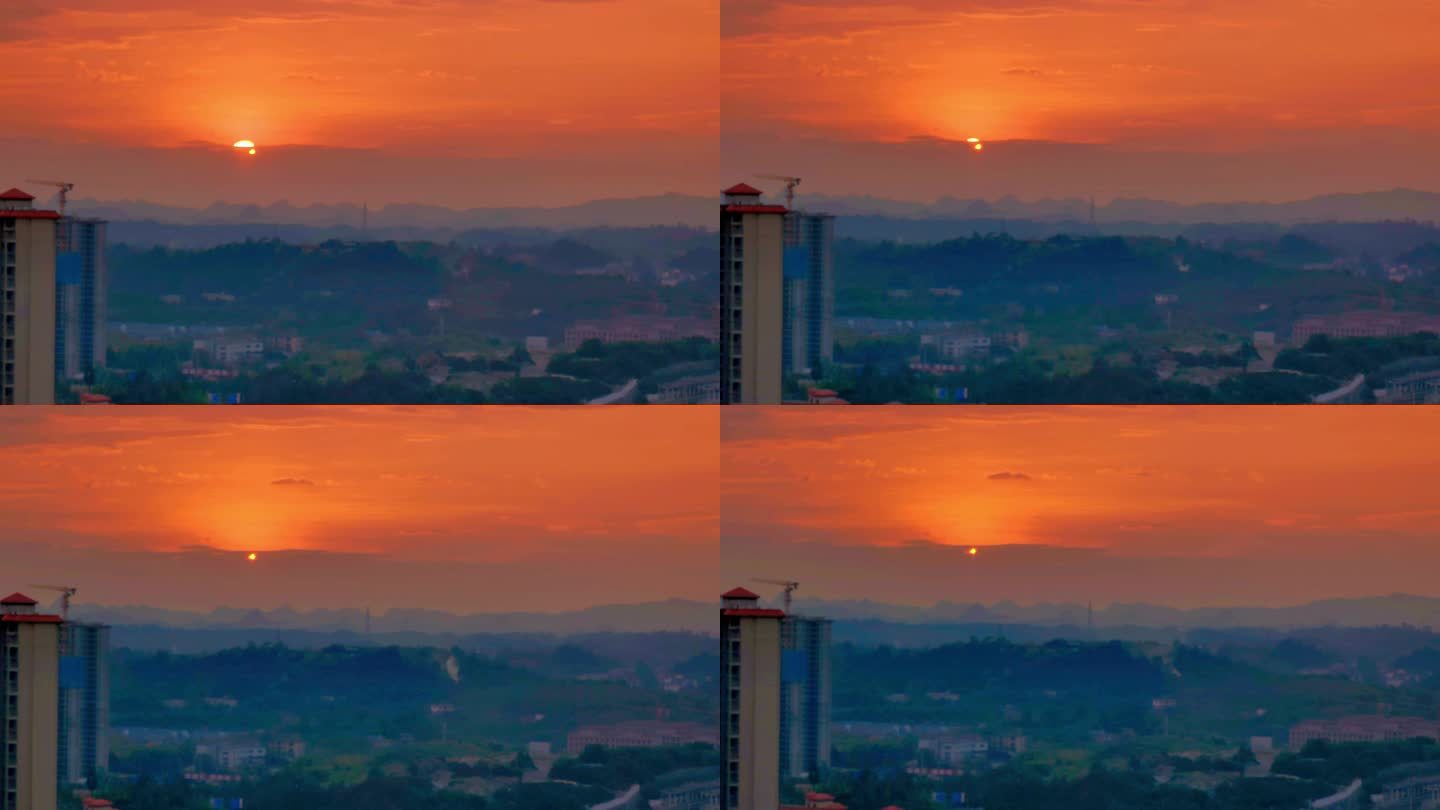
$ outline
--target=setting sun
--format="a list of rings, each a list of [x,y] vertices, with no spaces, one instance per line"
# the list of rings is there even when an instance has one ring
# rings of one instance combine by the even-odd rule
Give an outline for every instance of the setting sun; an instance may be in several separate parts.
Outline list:
[[[247,139],[243,139],[235,142],[233,145],[234,148],[248,151],[248,154],[252,155],[256,154],[255,142]]]
[[[247,559],[252,562],[257,560],[257,553],[252,552],[247,555]]]

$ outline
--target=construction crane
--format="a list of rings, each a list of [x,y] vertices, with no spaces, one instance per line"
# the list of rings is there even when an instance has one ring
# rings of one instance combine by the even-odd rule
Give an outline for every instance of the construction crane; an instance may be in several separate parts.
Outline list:
[[[68,620],[68,613],[70,606],[71,597],[75,595],[78,589],[73,586],[32,584],[30,587],[58,592],[61,594],[61,607],[62,619]]]
[[[779,585],[784,587],[783,599],[784,603],[784,611],[788,614],[791,608],[792,592],[798,589],[800,583],[796,581],[761,578],[755,578],[754,581],[767,584]]]
[[[34,179],[27,179],[26,182],[52,186],[59,189],[58,198],[58,209],[61,216],[63,217],[65,213],[68,193],[74,188],[74,183],[62,181],[57,181]]]
[[[757,175],[762,179],[777,180],[785,182],[786,186],[786,208],[793,207],[794,191],[796,187],[800,184],[802,178],[791,176],[769,175]]]

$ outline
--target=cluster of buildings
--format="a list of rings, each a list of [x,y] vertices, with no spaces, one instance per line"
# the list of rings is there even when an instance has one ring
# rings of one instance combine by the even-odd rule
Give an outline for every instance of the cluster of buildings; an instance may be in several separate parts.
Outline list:
[[[36,209],[33,196],[15,187],[0,193],[0,332],[0,404],[52,404],[57,381],[81,380],[95,369],[104,367],[106,351],[105,333],[108,275],[105,256],[106,222],[63,215],[56,211]]]
[[[700,723],[657,721],[635,721],[602,726],[585,726],[574,729],[567,735],[566,746],[567,753],[576,756],[592,745],[616,748],[625,747],[655,747],[695,743],[718,744],[718,733],[713,725]]]
[[[1291,343],[1301,347],[1313,336],[1323,334],[1336,338],[1379,337],[1394,337],[1423,332],[1440,333],[1440,317],[1416,312],[1354,311],[1330,315],[1305,317],[1297,320],[1292,327]]]
[[[627,316],[600,321],[577,321],[564,331],[564,346],[567,351],[574,351],[587,341],[596,340],[602,343],[641,342],[659,342],[684,339],[691,337],[701,337],[712,341],[716,339],[716,326],[714,322],[699,318],[659,316]]]
[[[813,779],[830,764],[830,721],[831,691],[830,620],[759,606],[758,596],[742,587],[723,593],[720,617],[720,656],[722,759],[720,810],[778,810],[781,779]]]
[[[725,190],[720,212],[720,292],[721,402],[728,404],[779,404],[783,397],[783,380],[788,375],[812,374],[833,359],[833,318],[835,287],[833,268],[833,215],[793,210],[789,206],[762,203],[760,190],[742,182]]]
[[[1440,721],[1414,717],[1395,717],[1376,715],[1361,715],[1330,719],[1322,719],[1305,721],[1292,726],[1289,732],[1289,746],[1296,751],[1302,748],[1313,739],[1336,743],[1368,743],[1406,740],[1418,737],[1424,737],[1440,740]]]
[[[0,663],[4,669],[6,700],[0,703],[0,734],[3,738],[6,767],[0,770],[0,810],[52,810],[61,791],[91,784],[108,766],[109,703],[108,626],[67,621],[66,616],[38,613],[36,600],[16,592],[0,600]]]

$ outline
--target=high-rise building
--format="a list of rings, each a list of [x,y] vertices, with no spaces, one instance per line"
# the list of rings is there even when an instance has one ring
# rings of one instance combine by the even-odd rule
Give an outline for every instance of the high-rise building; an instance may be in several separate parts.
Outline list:
[[[784,227],[784,273],[783,374],[814,373],[833,360],[833,315],[835,294],[833,264],[834,216],[827,214],[791,210],[786,213]]]
[[[830,763],[831,739],[830,726],[831,704],[831,657],[830,653],[831,623],[829,619],[790,614],[782,620],[782,650],[780,744],[781,775],[786,778],[815,779]]]
[[[61,380],[81,379],[95,369],[104,367],[106,358],[106,306],[108,286],[108,271],[105,252],[107,223],[103,220],[65,217],[57,223],[57,271],[55,357],[56,374]]]
[[[0,194],[0,294],[4,295],[0,308],[0,404],[50,404],[54,401],[55,371],[56,221],[60,218],[57,212],[33,209],[33,195],[13,188]]]
[[[4,739],[4,767],[0,771],[0,810],[54,810],[57,802],[57,768],[59,701],[59,677],[61,616],[38,614],[35,600],[16,592],[0,601],[0,656],[4,666],[6,698],[0,705],[0,732]]]
[[[783,368],[785,212],[785,206],[762,204],[759,190],[742,183],[725,190],[720,219],[721,259],[720,278],[721,400],[723,404],[780,404],[782,396]]]
[[[743,588],[735,588],[723,594],[720,626],[721,708],[723,767],[721,778],[721,810],[775,810],[779,809],[781,628],[784,611],[759,608],[757,595]]]
[[[109,705],[110,678],[109,667],[109,627],[101,624],[66,622],[62,632],[62,657],[60,663],[60,723],[58,749],[58,777],[62,785],[92,784],[108,767]]]

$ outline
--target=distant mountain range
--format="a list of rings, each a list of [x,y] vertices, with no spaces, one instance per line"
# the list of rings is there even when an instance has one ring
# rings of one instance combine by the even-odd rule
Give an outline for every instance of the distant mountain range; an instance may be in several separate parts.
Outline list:
[[[464,615],[426,609],[393,609],[371,615],[370,628],[373,633],[468,634],[532,633],[559,634],[610,632],[630,633],[668,631],[711,632],[716,623],[713,605],[677,599],[660,602],[597,606],[578,611],[550,613],[526,612]],[[72,607],[72,619],[118,625],[197,629],[240,629],[295,630],[362,633],[366,627],[365,609],[327,609],[301,611],[288,607],[264,610],[221,607],[207,613],[132,605],[110,606],[83,603]]]
[[[641,633],[671,631],[710,633],[716,628],[716,604],[674,598],[663,602],[597,606],[578,611],[459,614],[420,609],[394,609],[370,616],[370,629],[376,634],[526,634]],[[1440,598],[1401,594],[1385,596],[1325,600],[1287,607],[1210,607],[1183,609],[1140,603],[1118,603],[1094,610],[1093,623],[1097,627],[1200,628],[1290,628],[1327,626],[1356,627],[1389,625],[1440,626]],[[1061,603],[1024,605],[1008,602],[990,604],[942,602],[928,606],[907,606],[866,601],[797,599],[793,611],[845,621],[881,622],[900,625],[972,624],[1086,627],[1090,621],[1085,604]],[[206,613],[141,606],[109,606],[81,603],[72,609],[72,618],[118,625],[187,629],[364,632],[367,622],[364,609],[298,611],[289,607],[263,610],[222,607]]]
[[[1093,610],[1093,622],[1096,627],[1203,628],[1289,628],[1325,626],[1366,627],[1403,624],[1440,627],[1440,598],[1402,594],[1385,596],[1324,600],[1284,607],[1207,607],[1184,609],[1141,603],[1117,603]],[[902,624],[1005,624],[1086,626],[1092,620],[1085,605],[1070,603],[1050,603],[1027,605],[1005,602],[991,604],[942,602],[926,607],[895,605],[864,601],[796,600],[793,610],[844,620],[879,620]]]
[[[1397,220],[1440,221],[1440,193],[1406,189],[1325,195],[1302,200],[1275,203],[1242,201],[1188,204],[1141,198],[1119,198],[1095,206],[1093,213],[1097,227],[1117,223],[1188,224],[1265,223],[1287,225],[1329,221],[1362,222]],[[1080,198],[1024,200],[1009,196],[996,200],[943,197],[931,203],[906,202],[867,196],[804,195],[798,206],[845,216],[876,216],[909,219],[1015,219],[1042,222],[1091,222],[1091,202]]]
[[[394,204],[366,211],[361,205],[347,204],[296,206],[284,201],[263,205],[217,202],[200,209],[163,205],[139,200],[109,201],[71,199],[70,209],[81,215],[119,221],[134,221],[189,225],[298,225],[327,228],[342,227],[380,231],[395,229],[447,229],[451,230],[535,228],[558,230],[603,227],[629,228],[634,227],[682,225],[690,227],[715,227],[715,202],[707,198],[677,194],[635,198],[598,200],[570,206],[549,208],[531,207],[477,208],[460,210],[424,204]]]
[[[691,195],[671,194],[638,198],[598,200],[570,206],[550,208],[515,207],[456,209],[424,204],[394,204],[368,211],[354,204],[296,206],[284,201],[263,205],[217,202],[200,210],[135,200],[115,201],[72,199],[71,209],[83,215],[119,221],[196,225],[263,225],[361,229],[381,233],[389,231],[540,228],[556,230],[601,227],[629,228],[662,225],[715,228],[718,199]],[[1119,222],[1164,225],[1262,223],[1285,225],[1330,221],[1367,222],[1393,220],[1440,221],[1440,193],[1406,189],[1327,195],[1289,202],[1226,202],[1187,204],[1140,198],[1119,198],[1094,207],[1094,222],[1105,231]],[[1009,197],[992,200],[943,197],[927,204],[866,196],[802,194],[796,206],[848,217],[879,217],[916,220],[1021,220],[1050,223],[1058,222],[1091,223],[1090,201],[1076,198],[1027,200]]]

